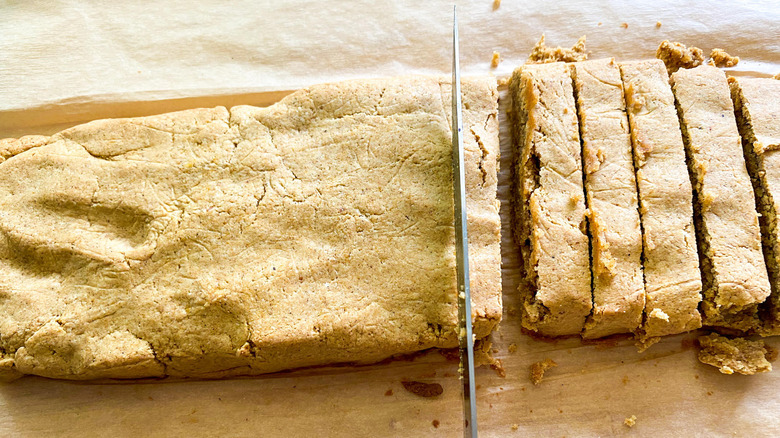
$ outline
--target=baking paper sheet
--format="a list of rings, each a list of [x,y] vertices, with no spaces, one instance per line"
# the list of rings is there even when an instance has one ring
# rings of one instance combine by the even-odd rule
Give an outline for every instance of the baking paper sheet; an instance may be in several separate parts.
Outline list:
[[[297,87],[341,79],[417,73],[450,74],[451,2],[296,1],[160,2],[12,1],[0,2],[0,138],[51,132],[94,118],[145,115],[193,107],[243,104],[268,105]],[[29,377],[0,388],[0,436],[37,436],[453,436],[460,433],[461,407],[456,365],[434,352],[411,360],[358,368],[329,368],[277,374],[261,378],[220,381],[108,385],[76,384]],[[516,311],[519,263],[509,232],[508,175],[510,152],[503,100],[501,117],[502,167],[503,271],[505,314],[494,344],[507,372],[504,379],[485,367],[477,371],[480,430],[483,436],[593,436],[616,435],[699,436],[780,436],[780,371],[751,377],[726,376],[696,361],[692,334],[667,338],[641,355],[628,340],[583,345],[577,338],[545,343],[521,334]],[[543,32],[549,44],[570,46],[585,33],[592,58],[611,56],[621,59],[652,58],[659,42],[667,38],[709,50],[717,46],[743,58],[733,74],[764,76],[780,72],[780,5],[773,1],[742,2],[644,1],[503,1],[496,10],[493,0],[458,2],[463,74],[506,75],[522,61]],[[439,398],[423,399],[403,390],[402,379],[442,383],[445,392]],[[535,388],[528,379],[529,364],[549,357],[558,363]],[[493,50],[500,51],[503,61],[496,70],[489,67]],[[622,420],[636,414],[636,426],[628,428]]]

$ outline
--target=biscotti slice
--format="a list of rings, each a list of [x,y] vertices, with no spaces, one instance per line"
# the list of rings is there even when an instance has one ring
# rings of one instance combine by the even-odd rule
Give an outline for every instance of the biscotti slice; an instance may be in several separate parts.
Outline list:
[[[638,208],[637,187],[632,155],[632,150],[620,71],[613,59],[602,59],[571,64],[580,125],[584,162],[586,199],[589,213],[589,227],[591,242],[591,265],[593,284],[593,310],[586,323],[583,338],[596,338],[618,333],[626,333],[636,331],[641,324],[645,301],[644,283],[641,260],[642,250],[642,238]]]
[[[318,85],[293,93],[273,106],[200,109],[140,118],[95,121],[42,139],[0,141],[5,160],[0,165],[0,377],[24,374],[71,379],[161,377],[220,377],[257,374],[313,365],[374,362],[393,355],[458,344],[450,121],[451,78],[402,77]],[[483,338],[494,328],[501,316],[500,229],[496,192],[498,151],[497,94],[495,79],[477,78],[463,80],[465,166],[475,335]]]
[[[658,60],[619,63],[625,90],[640,204],[640,215],[643,231],[643,256],[646,298],[643,326],[637,334],[640,341],[649,344],[655,337],[688,331],[701,327],[701,319],[697,306],[701,300],[701,280],[693,220],[691,185],[686,165],[684,148],[673,97],[664,63]]]
[[[744,155],[753,186],[759,212],[763,247],[772,291],[770,298],[761,306],[764,312],[762,334],[780,334],[780,231],[777,214],[780,208],[780,81],[774,79],[754,78],[737,78],[733,77],[729,79],[739,130],[742,137]]]
[[[581,153],[578,125],[570,73],[566,64],[561,63],[522,66],[514,72],[509,85],[513,101],[512,124],[515,153],[515,214],[514,223],[516,240],[521,247],[525,270],[525,284],[520,288],[523,294],[522,323],[525,328],[546,336],[555,336],[579,334],[592,307],[588,241],[586,230]]]
[[[770,295],[770,287],[761,246],[761,238],[752,185],[745,164],[740,137],[734,115],[734,108],[725,74],[715,66],[704,65],[691,69],[680,69],[670,77],[677,105],[694,193],[694,216],[701,266],[703,289],[703,324],[747,331],[758,327],[758,306]]]

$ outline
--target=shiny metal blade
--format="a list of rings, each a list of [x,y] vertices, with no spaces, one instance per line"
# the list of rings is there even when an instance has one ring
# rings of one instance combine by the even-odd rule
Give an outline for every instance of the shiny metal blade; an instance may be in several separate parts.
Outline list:
[[[458,296],[459,335],[460,365],[459,369],[463,387],[464,431],[465,437],[477,437],[477,423],[476,396],[474,376],[474,356],[469,275],[468,238],[464,162],[464,150],[461,136],[462,130],[462,103],[459,64],[459,44],[457,10],[454,6],[452,80],[452,146],[454,205],[454,219],[456,242],[456,255]]]

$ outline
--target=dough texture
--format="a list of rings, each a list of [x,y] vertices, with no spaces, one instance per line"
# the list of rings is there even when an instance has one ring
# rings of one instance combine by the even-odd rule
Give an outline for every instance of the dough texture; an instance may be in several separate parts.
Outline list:
[[[0,377],[8,379],[24,374],[70,379],[163,377],[168,376],[214,378],[265,373],[299,367],[337,363],[366,363],[431,347],[457,347],[457,311],[451,170],[450,78],[403,77],[319,85],[295,92],[273,106],[197,109],[142,118],[98,120],[53,135],[0,140]],[[497,95],[495,79],[481,78],[463,81],[464,122],[473,313],[477,338],[489,335],[501,316],[500,225],[496,195],[498,148]]]

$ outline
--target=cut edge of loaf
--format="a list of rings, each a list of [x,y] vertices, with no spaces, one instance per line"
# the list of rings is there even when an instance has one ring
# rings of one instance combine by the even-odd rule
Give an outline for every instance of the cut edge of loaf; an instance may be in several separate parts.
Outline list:
[[[637,129],[637,112],[647,104],[645,96],[637,93],[635,88],[641,84],[634,83],[637,77],[628,77],[630,70],[646,72],[661,75],[656,85],[663,85],[663,94],[673,95],[668,83],[669,76],[662,60],[655,59],[651,60],[618,62],[623,83],[632,147],[632,154],[637,184],[637,192],[639,199],[640,222],[642,234],[642,261],[645,287],[645,305],[641,326],[634,332],[638,348],[642,351],[660,340],[660,337],[694,330],[701,327],[701,316],[698,310],[698,304],[701,300],[701,278],[696,278],[683,284],[696,293],[696,305],[691,307],[687,318],[681,319],[678,311],[673,322],[663,309],[655,308],[651,311],[647,308],[656,300],[655,295],[659,295],[658,300],[664,301],[663,293],[655,286],[652,290],[648,286],[647,264],[649,248],[654,248],[655,244],[648,234],[646,219],[648,208],[642,188],[641,178],[648,156],[653,151],[653,144],[647,139],[643,129]],[[695,272],[700,277],[698,254],[694,251],[697,258]],[[647,78],[648,83],[652,84],[654,78]],[[679,124],[675,113],[674,123]],[[685,169],[686,176],[685,180],[690,183]],[[673,96],[670,101],[673,110]],[[690,226],[693,227],[691,214]],[[659,100],[664,96],[656,96]]]
[[[575,63],[570,65],[582,147],[583,174],[586,203],[589,213],[588,222],[593,308],[585,323],[582,335],[584,339],[593,339],[618,334],[635,332],[641,326],[644,308],[645,290],[642,260],[642,238],[635,170],[622,81],[619,69],[613,57]],[[632,208],[636,234],[618,232],[624,239],[610,242],[608,225],[602,225],[600,219],[601,211],[594,203],[600,197],[600,191],[593,192],[590,186],[598,181],[590,181],[591,176],[599,171],[606,156],[601,148],[605,141],[610,142],[612,138],[597,138],[595,144],[586,131],[586,122],[597,123],[603,113],[597,112],[591,114],[585,106],[585,99],[582,94],[587,79],[580,78],[578,71],[581,67],[585,72],[584,76],[592,76],[598,81],[599,87],[616,85],[596,75],[591,71],[586,70],[586,66],[602,69],[607,76],[612,68],[617,82],[613,97],[620,102],[620,108],[613,108],[622,114],[621,126],[624,130],[624,157],[619,156],[620,152],[614,145],[609,152],[611,165],[624,163],[623,171],[628,172],[633,183],[633,197],[635,204]],[[600,290],[609,290],[616,276],[622,278],[621,285],[633,287],[623,289],[620,298],[612,297],[612,301],[598,306]],[[609,222],[618,227],[625,224],[618,224],[615,217],[610,217]],[[617,312],[613,309],[621,303],[626,307]],[[629,254],[634,251],[636,255],[632,258]],[[610,246],[614,246],[614,251],[610,250]],[[627,162],[621,160],[627,157]]]
[[[728,78],[737,124],[742,141],[743,152],[750,179],[754,189],[755,201],[759,214],[759,221],[761,232],[762,247],[772,290],[770,297],[760,308],[759,312],[763,323],[758,332],[763,335],[775,335],[780,334],[780,291],[778,287],[780,283],[780,241],[778,237],[778,217],[773,196],[764,177],[764,150],[757,142],[749,106],[742,91],[739,79],[732,77]]]
[[[680,74],[689,74],[695,70],[684,70],[673,73],[670,77],[670,83],[674,95],[676,108],[684,147],[686,164],[691,182],[693,215],[694,224],[700,267],[702,283],[702,299],[699,306],[702,314],[702,324],[706,326],[714,326],[746,332],[753,330],[760,325],[757,314],[759,305],[755,303],[736,308],[727,309],[719,307],[716,303],[720,289],[718,274],[713,261],[715,254],[711,244],[712,240],[704,214],[709,207],[704,190],[704,178],[708,168],[703,164],[697,165],[696,153],[688,127],[686,116],[686,110],[680,102],[678,84],[675,80]],[[700,66],[699,68],[706,68],[710,66]]]
[[[571,100],[570,111],[564,109],[564,113],[577,120],[570,73],[567,64],[560,63],[528,65],[515,69],[509,82],[509,89],[512,100],[510,116],[514,153],[513,177],[513,224],[515,243],[520,246],[524,270],[524,277],[519,288],[522,302],[521,321],[523,328],[544,336],[557,336],[580,335],[586,319],[591,312],[593,304],[590,282],[589,240],[584,202],[584,189],[582,185],[582,161],[578,127],[571,133],[576,136],[577,150],[576,165],[579,169],[579,193],[571,194],[567,200],[568,208],[581,209],[581,216],[576,226],[578,239],[583,240],[585,247],[581,256],[588,260],[584,274],[588,275],[587,300],[570,290],[558,290],[554,288],[540,292],[538,266],[540,253],[544,253],[533,229],[535,223],[541,219],[536,216],[543,210],[538,197],[533,195],[544,189],[541,179],[542,164],[534,134],[547,135],[540,130],[536,117],[540,98],[533,72],[559,74],[564,86],[565,99]],[[560,282],[570,282],[574,279],[562,274],[557,277]],[[548,301],[538,296],[541,293],[554,296]],[[577,260],[573,260],[574,266],[565,269],[577,269]],[[567,217],[561,217],[562,222],[571,222]],[[567,284],[576,290],[577,285]],[[573,142],[574,138],[564,139]]]

